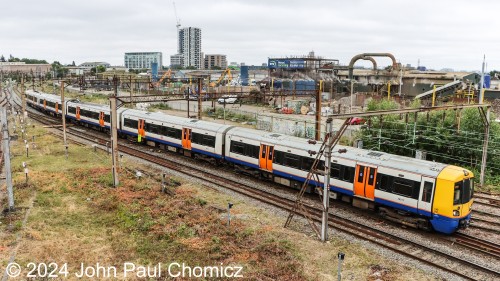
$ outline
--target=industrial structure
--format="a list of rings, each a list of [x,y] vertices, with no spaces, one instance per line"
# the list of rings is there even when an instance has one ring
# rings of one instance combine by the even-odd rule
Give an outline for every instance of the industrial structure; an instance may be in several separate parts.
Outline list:
[[[151,69],[153,63],[157,63],[160,68],[163,64],[162,57],[162,52],[132,52],[128,53],[125,53],[124,59],[125,67],[128,69]]]

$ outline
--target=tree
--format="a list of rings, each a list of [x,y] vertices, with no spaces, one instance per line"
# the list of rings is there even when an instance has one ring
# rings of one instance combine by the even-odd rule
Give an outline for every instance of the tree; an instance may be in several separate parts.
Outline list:
[[[6,62],[5,57],[2,55],[1,54],[0,61],[1,62]]]
[[[72,66],[76,66],[75,61],[73,61],[72,64]]]
[[[419,114],[417,120],[410,117],[407,124],[399,114],[384,116],[381,123],[379,117],[371,117],[369,125],[361,129],[361,135],[365,149],[373,149],[404,156],[414,157],[416,150],[425,151],[427,155],[427,160],[460,166],[471,170],[478,176],[482,159],[482,146],[484,135],[484,126],[478,108],[462,109],[460,127],[458,131],[456,112],[451,111],[433,111],[428,114]],[[486,182],[491,185],[500,183],[499,173],[500,169],[500,156],[495,153],[500,149],[500,125],[495,122],[490,122],[490,141],[487,159],[487,169]],[[389,109],[386,101],[367,106],[373,110]],[[496,119],[492,116],[491,120]]]
[[[198,69],[194,66],[188,66],[184,69],[191,70],[195,70]]]
[[[223,69],[219,66],[214,66],[210,69],[215,70],[220,70]]]

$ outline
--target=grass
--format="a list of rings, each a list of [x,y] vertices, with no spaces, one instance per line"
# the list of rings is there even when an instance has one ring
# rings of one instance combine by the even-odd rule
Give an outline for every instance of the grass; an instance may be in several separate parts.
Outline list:
[[[80,263],[120,266],[126,261],[142,264],[164,263],[164,272],[169,262],[182,262],[195,266],[230,264],[243,266],[245,279],[253,280],[336,280],[336,252],[344,251],[347,257],[344,266],[344,277],[356,280],[370,280],[372,272],[383,272],[381,280],[434,280],[423,273],[382,258],[356,244],[334,237],[329,244],[324,244],[299,232],[283,228],[284,219],[239,199],[189,183],[174,177],[169,178],[169,187],[176,195],[169,195],[160,192],[160,182],[148,177],[137,180],[131,173],[120,173],[120,187],[111,189],[110,157],[104,152],[94,153],[91,147],[70,145],[69,160],[65,158],[62,142],[48,134],[38,125],[27,133],[37,135],[35,148],[31,150],[29,159],[24,154],[24,142],[12,142],[12,165],[14,169],[15,197],[17,206],[29,206],[30,199],[35,198],[24,230],[21,222],[27,209],[21,208],[13,214],[2,218],[0,229],[0,256],[4,267],[16,243],[16,234],[22,234],[15,261],[22,265],[35,261],[67,262],[70,268],[78,268]],[[225,207],[229,201],[233,203],[231,228],[226,226]],[[20,167],[23,161],[27,162],[30,170],[29,185],[25,185],[23,171]],[[138,164],[124,159],[125,166],[135,169]],[[152,169],[151,174],[162,173]]]

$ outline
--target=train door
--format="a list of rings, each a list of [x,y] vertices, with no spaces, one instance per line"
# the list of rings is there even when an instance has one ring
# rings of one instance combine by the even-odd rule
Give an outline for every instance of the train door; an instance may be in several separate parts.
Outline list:
[[[59,105],[56,101],[55,106],[55,111],[57,115],[58,113],[58,111]]]
[[[43,108],[46,109],[46,100],[43,100]]]
[[[428,214],[432,212],[432,206],[434,190],[435,179],[434,178],[422,177],[418,203],[418,210],[419,214],[426,215],[430,215]]]
[[[377,169],[378,168],[374,167],[359,165],[356,166],[356,170],[354,182],[354,195],[374,200],[374,194],[376,179]]]
[[[104,112],[100,112],[99,117],[99,123],[101,127],[104,127]]]
[[[269,145],[261,144],[259,158],[259,166],[260,168],[265,170],[272,171],[272,164],[274,152],[274,146]]]
[[[138,142],[141,142],[145,136],[145,120],[143,119],[138,119]]]
[[[185,149],[191,149],[191,129],[189,128],[183,128],[182,131],[182,147]]]
[[[78,105],[76,108],[76,119],[79,120],[80,120],[80,108]]]

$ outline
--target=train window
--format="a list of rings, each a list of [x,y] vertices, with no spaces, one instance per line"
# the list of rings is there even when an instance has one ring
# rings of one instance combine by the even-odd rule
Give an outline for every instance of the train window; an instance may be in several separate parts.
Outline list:
[[[315,159],[307,157],[301,157],[301,169],[305,171],[309,171],[312,167],[314,163]]]
[[[231,141],[230,147],[230,151],[233,153],[244,155],[244,150],[245,148],[243,143],[234,141]]]
[[[160,126],[159,126],[155,124],[146,123],[145,128],[146,126],[145,130],[151,133],[156,134],[160,134]]]
[[[106,114],[104,118],[104,121],[108,123],[110,123],[110,115],[108,114]]]
[[[424,183],[424,187],[421,200],[424,202],[426,202],[430,203],[431,201],[432,194],[433,184],[434,183],[425,181]]]
[[[76,108],[71,106],[68,107],[68,112],[72,114],[76,114]]]
[[[203,136],[201,134],[197,133],[192,133],[192,142],[196,144],[202,144],[203,138]]]
[[[353,167],[344,166],[344,168],[342,180],[345,181],[352,183],[354,182],[355,170],[355,168]]]
[[[203,145],[210,147],[215,147],[215,138],[214,136],[204,135],[203,138]]]
[[[274,147],[272,146],[270,146],[269,149],[268,158],[266,159],[271,160],[273,159],[273,157]]]
[[[177,139],[181,139],[182,135],[182,131],[181,129],[177,129],[168,127],[165,127],[166,135],[166,136]]]
[[[99,113],[97,112],[91,112],[91,118],[97,120],[99,120]]]
[[[383,174],[379,174],[379,180],[377,180],[377,189],[383,190],[385,191],[392,192],[392,187],[393,177],[388,175]]]
[[[124,120],[124,126],[127,127],[135,129],[138,128],[138,121],[136,120],[134,120],[126,118]]]
[[[325,169],[325,162],[324,160],[320,160],[319,164],[318,162],[317,170],[319,170],[324,171]]]
[[[337,179],[341,178],[340,177],[341,171],[341,165],[337,164],[332,164],[331,171],[331,177]]]
[[[359,168],[357,178],[357,182],[359,183],[363,183],[364,181],[364,174],[366,169],[367,168],[363,166],[359,166]]]
[[[288,153],[285,153],[284,160],[284,165],[287,166],[298,169],[300,169],[300,158],[299,156]]]
[[[39,102],[39,104],[43,104],[44,100],[42,99],[40,99]]]
[[[367,169],[369,169],[369,172],[368,185],[372,186],[374,183],[376,169],[371,167]]]
[[[284,157],[284,152],[283,152],[276,150],[275,149],[274,155],[275,153],[274,157],[274,161],[273,162],[280,165],[283,165]]]
[[[393,193],[401,195],[407,197],[412,197],[413,193],[413,185],[411,180],[400,178],[396,178],[394,179],[393,188]]]
[[[248,144],[244,144],[245,148],[245,155],[253,158],[258,159],[259,157],[260,147],[258,146]]]

